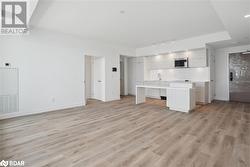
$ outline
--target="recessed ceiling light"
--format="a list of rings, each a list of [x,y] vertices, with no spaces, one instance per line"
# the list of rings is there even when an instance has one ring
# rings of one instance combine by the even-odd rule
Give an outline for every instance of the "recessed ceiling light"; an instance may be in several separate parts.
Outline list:
[[[250,18],[250,14],[248,14],[243,17],[247,18]]]
[[[155,56],[155,59],[159,60],[159,58],[160,60],[162,56],[158,54],[159,55]]]

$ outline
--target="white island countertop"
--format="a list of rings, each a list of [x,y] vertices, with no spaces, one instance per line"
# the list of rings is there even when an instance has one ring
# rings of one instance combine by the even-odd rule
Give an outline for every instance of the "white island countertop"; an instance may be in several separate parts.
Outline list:
[[[136,85],[136,87],[146,88],[150,88],[161,89],[166,89],[170,86],[160,86],[154,85],[150,85],[146,84],[148,85]]]
[[[168,82],[162,81],[166,83],[162,84],[164,83],[158,84],[151,84],[147,83],[146,85],[146,83],[144,84],[136,85],[136,87],[152,88],[159,89],[164,89],[172,87],[173,89],[173,87],[176,88],[194,88],[194,84],[193,82],[189,82],[177,81]]]
[[[170,82],[167,84],[163,85],[159,85],[153,84],[154,85],[148,84],[136,85],[136,104],[144,103],[146,99],[145,94],[145,89],[149,88],[150,89],[165,89],[167,95],[167,99],[166,106],[167,106],[172,110],[174,110],[184,112],[188,112],[194,109],[195,107],[195,92],[194,83],[190,82],[181,82],[176,81],[178,82]]]

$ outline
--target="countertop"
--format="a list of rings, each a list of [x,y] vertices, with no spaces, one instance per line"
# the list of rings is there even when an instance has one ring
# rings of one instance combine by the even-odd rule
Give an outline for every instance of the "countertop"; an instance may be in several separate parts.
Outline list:
[[[192,82],[184,82],[176,81],[178,82],[174,81],[176,82],[172,81],[174,82],[168,82],[168,84],[144,84],[146,83],[142,84],[136,85],[136,87],[149,88],[163,89],[170,88],[192,88],[194,87],[194,83]]]
[[[169,80],[171,81],[163,80],[146,80],[143,82],[170,82],[168,83],[173,82],[182,82],[180,83],[186,82],[186,81],[182,80]],[[188,83],[202,82],[211,82],[207,80],[203,81],[193,80],[191,81],[187,81],[187,84]]]

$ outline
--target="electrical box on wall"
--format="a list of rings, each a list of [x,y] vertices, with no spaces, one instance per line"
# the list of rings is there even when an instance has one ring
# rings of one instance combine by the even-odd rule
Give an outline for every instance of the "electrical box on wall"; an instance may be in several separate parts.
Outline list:
[[[5,63],[5,65],[4,63],[5,67],[10,67],[10,63]]]
[[[115,67],[113,67],[112,70],[112,72],[117,72],[117,68]]]

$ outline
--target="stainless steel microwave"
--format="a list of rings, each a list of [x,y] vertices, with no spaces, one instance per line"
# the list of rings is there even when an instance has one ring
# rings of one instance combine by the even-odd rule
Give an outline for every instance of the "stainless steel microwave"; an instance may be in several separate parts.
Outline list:
[[[184,67],[182,68],[186,67],[187,69],[188,65],[188,58],[181,58],[179,59],[175,59],[175,67],[177,68],[181,68]]]

